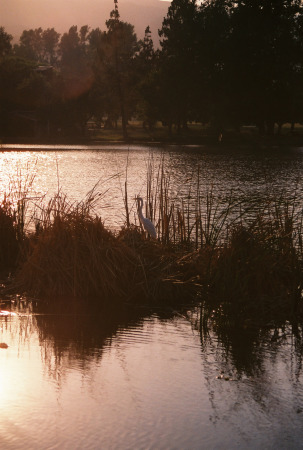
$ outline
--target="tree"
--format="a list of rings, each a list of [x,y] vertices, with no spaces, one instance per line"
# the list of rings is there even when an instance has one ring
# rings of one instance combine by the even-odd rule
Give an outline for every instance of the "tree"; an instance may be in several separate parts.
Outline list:
[[[158,89],[157,76],[159,56],[158,52],[155,52],[152,38],[151,37],[151,31],[149,25],[145,30],[144,39],[139,41],[139,50],[135,59],[137,79],[138,110],[139,116],[143,121],[143,126],[148,125],[149,129],[152,128],[159,116],[158,103]]]
[[[5,31],[4,27],[0,27],[0,58],[10,53],[10,52],[12,48],[11,42],[13,38],[12,36],[5,32]]]
[[[47,28],[49,29],[43,31],[42,34],[43,45],[44,55],[44,59],[48,61],[51,66],[55,64],[58,58],[58,45],[60,37],[60,34],[56,32],[54,28]]]
[[[99,69],[99,76],[105,88],[108,89],[109,101],[113,106],[118,104],[122,121],[122,127],[124,140],[128,138],[127,129],[127,121],[133,108],[134,90],[135,86],[134,77],[134,58],[138,49],[138,43],[134,28],[131,24],[121,21],[118,9],[118,1],[115,0],[115,8],[110,14],[110,18],[106,21],[107,30],[102,36],[101,42],[98,49],[99,61],[98,67]]]
[[[159,33],[161,39],[160,43],[162,48],[161,55],[162,100],[161,106],[166,120],[170,125],[173,121],[177,123],[179,130],[181,125],[186,128],[188,119],[191,118],[191,112],[196,89],[197,80],[196,73],[197,49],[197,9],[196,0],[173,0],[163,21],[162,27]]]
[[[19,45],[15,45],[14,48],[15,54],[20,57],[30,60],[38,62],[42,62],[43,60],[44,48],[43,50],[42,28],[40,27],[36,29],[24,30],[21,35],[19,41]]]
[[[213,0],[201,4],[199,9],[200,35],[200,74],[209,86],[210,97],[209,102],[213,110],[211,114],[212,120],[220,128],[226,125],[238,126],[244,123],[253,123],[259,126],[261,132],[273,133],[275,122],[280,123],[291,120],[297,110],[298,94],[303,91],[299,80],[302,79],[302,34],[299,23],[302,17],[302,6],[300,0],[239,0],[232,2],[224,0]]]
[[[21,35],[19,43],[14,46],[15,55],[26,59],[34,61],[40,64],[45,64],[45,63],[53,65],[57,61],[58,55],[58,45],[60,34],[56,32],[54,28],[49,28],[44,30],[40,27],[36,29],[24,30]]]
[[[72,132],[79,132],[84,134],[87,121],[92,115],[90,107],[90,92],[94,83],[94,77],[90,52],[89,48],[89,27],[86,25],[80,28],[79,33],[77,26],[73,26],[69,29],[68,33],[64,33],[59,44],[59,50],[61,57],[59,64],[60,72],[60,81],[58,88],[61,96],[62,108],[65,112],[62,117],[68,129]]]
[[[266,127],[268,134],[273,134],[274,122],[283,122],[291,120],[294,100],[294,96],[298,93],[293,89],[298,77],[298,70],[302,78],[302,41],[300,44],[300,33],[298,29],[298,21],[302,14],[301,2],[296,0],[253,0],[240,0],[233,9],[230,17],[231,25],[229,59],[226,69],[230,82],[231,92],[238,105],[238,114],[244,119],[252,121],[258,124],[261,131]]]
[[[228,45],[230,33],[230,4],[225,0],[213,0],[201,4],[198,10],[197,21],[197,57],[196,72],[198,79],[195,91],[195,109],[197,119],[205,123],[210,123],[215,133],[220,134],[226,122],[230,120],[231,112],[228,104],[229,100],[227,94],[229,87],[229,80],[226,79],[226,61],[228,58]]]
[[[33,72],[34,67],[33,63],[12,55],[11,55],[0,58],[0,135],[5,135],[18,132],[18,131],[10,125],[10,116],[13,111],[24,108],[19,93],[18,88],[24,81],[30,77]]]

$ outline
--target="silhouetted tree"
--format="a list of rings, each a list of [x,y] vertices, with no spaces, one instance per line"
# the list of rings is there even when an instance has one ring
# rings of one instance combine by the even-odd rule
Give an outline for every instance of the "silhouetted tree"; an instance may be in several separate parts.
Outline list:
[[[20,97],[18,89],[21,84],[33,74],[34,66],[32,62],[10,55],[0,58],[0,133],[2,136],[14,133],[18,135],[18,130],[11,125],[11,114],[17,110],[27,109],[27,105],[23,103],[23,99]]]
[[[0,58],[6,55],[11,52],[12,47],[11,42],[13,38],[11,35],[5,32],[5,28],[4,27],[0,27]]]
[[[60,37],[60,34],[56,32],[54,28],[47,28],[49,29],[43,31],[42,34],[43,46],[44,56],[44,60],[48,61],[49,64],[53,65],[57,62],[58,58],[58,45]]]
[[[201,4],[199,12],[200,31],[199,35],[200,49],[200,73],[205,75],[210,94],[209,103],[212,110],[211,116],[213,121],[219,128],[228,125],[238,126],[244,123],[256,123],[262,132],[273,133],[275,122],[280,123],[291,120],[297,109],[298,94],[303,91],[299,81],[302,76],[302,32],[299,25],[302,14],[302,6],[299,0],[239,0],[232,2],[221,0],[212,0]]]
[[[64,33],[59,44],[59,50],[61,58],[59,63],[60,73],[59,78],[61,82],[58,87],[61,94],[62,104],[65,114],[62,118],[65,123],[65,128],[69,128],[69,133],[79,133],[84,134],[87,121],[91,117],[92,113],[90,109],[90,92],[94,82],[94,77],[90,52],[89,48],[89,27],[86,25],[81,27],[79,33],[77,26],[73,26],[69,29],[68,33]]]
[[[98,49],[99,59],[99,68],[103,82],[108,90],[109,96],[109,100],[115,108],[115,105],[119,105],[120,114],[122,121],[123,136],[127,140],[127,121],[130,116],[134,106],[133,103],[135,83],[133,78],[134,58],[138,48],[138,43],[134,28],[131,24],[121,21],[118,9],[118,1],[115,0],[115,8],[110,14],[110,18],[106,21],[107,31],[103,34],[101,44]]]
[[[60,34],[56,32],[54,28],[49,28],[44,30],[40,27],[36,29],[24,30],[21,35],[18,44],[15,44],[14,49],[15,55],[26,59],[34,61],[40,64],[48,63],[52,65],[57,61],[58,55],[58,45]]]
[[[239,119],[253,122],[259,125],[261,131],[266,127],[267,133],[272,134],[275,122],[283,122],[291,120],[295,97],[298,93],[298,76],[302,77],[302,41],[297,23],[302,14],[302,7],[301,2],[294,0],[253,0],[238,0],[230,15],[230,25],[229,52],[225,71],[229,81],[231,104],[236,111]]]
[[[192,101],[196,93],[197,74],[196,70],[197,52],[197,9],[196,0],[173,0],[163,21],[162,27],[159,33],[161,39],[160,43],[162,48],[161,55],[161,97],[162,101],[161,106],[164,115],[164,119],[170,124],[174,121],[179,126],[187,127],[187,120],[191,117]]]
[[[224,0],[214,0],[200,4],[198,11],[198,15],[197,19],[198,25],[197,45],[198,49],[197,54],[197,63],[196,67],[198,79],[195,92],[195,104],[196,118],[206,123],[209,122],[216,133],[221,132],[227,120],[230,120],[231,111],[228,105],[229,101],[228,95],[229,82],[226,78],[226,60],[228,59],[230,26],[230,12],[229,3]]]
[[[159,111],[158,107],[159,101],[158,95],[159,91],[158,76],[158,70],[159,52],[154,51],[154,45],[152,40],[150,27],[148,26],[145,30],[144,38],[139,41],[139,50],[136,56],[135,65],[136,65],[137,83],[137,93],[138,97],[137,112],[138,116],[143,120],[143,125],[145,127],[147,123],[150,130],[151,129],[159,117]]]
[[[43,62],[43,56],[44,52],[43,45],[42,33],[43,31],[41,27],[35,29],[25,30],[22,33],[19,40],[19,44],[16,44],[14,47],[15,54],[20,57],[30,60],[38,62]]]
[[[281,128],[284,122],[303,121],[303,6],[301,0],[209,0],[201,2],[194,0],[172,0],[159,32],[161,49],[155,52],[149,26],[146,28],[144,38],[138,42],[133,26],[120,20],[118,0],[114,0],[114,7],[107,22],[105,32],[99,29],[91,30],[86,24],[80,28],[73,26],[61,36],[53,28],[24,30],[17,45],[11,48],[12,37],[0,26],[0,123],[3,131],[7,114],[19,110],[33,111],[50,124],[67,132],[84,132],[88,119],[93,116],[99,120],[107,116],[107,126],[116,123],[121,116],[124,139],[128,138],[127,129],[127,119],[136,114],[151,128],[157,120],[162,120],[171,130],[174,123],[179,129],[186,128],[188,119],[211,123],[217,134],[230,125],[237,128],[243,124],[256,124],[262,132],[273,133],[275,123]],[[39,65],[53,64],[56,68],[48,72]]]

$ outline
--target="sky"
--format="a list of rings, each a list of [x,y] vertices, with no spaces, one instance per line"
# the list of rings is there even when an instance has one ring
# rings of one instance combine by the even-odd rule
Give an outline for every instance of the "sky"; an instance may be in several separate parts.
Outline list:
[[[54,27],[57,32],[62,33],[67,32],[71,26],[76,25],[80,27],[83,25],[88,25],[92,28],[100,27],[103,31],[105,28],[105,22],[109,17],[109,13],[114,7],[114,0],[4,0],[0,0],[0,26],[4,27],[6,32],[14,36],[14,41],[18,40],[23,30],[28,29],[41,27],[45,29]],[[121,20],[128,22],[135,26],[135,31],[139,39],[143,37],[145,28],[149,25],[153,34],[153,38],[156,42],[158,34],[157,31],[161,26],[163,19],[167,12],[170,1],[160,0],[119,0],[119,9]]]

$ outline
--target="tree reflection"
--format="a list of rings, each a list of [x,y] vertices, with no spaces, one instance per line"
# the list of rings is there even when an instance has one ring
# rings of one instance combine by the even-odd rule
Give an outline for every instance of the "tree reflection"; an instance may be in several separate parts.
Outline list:
[[[240,380],[247,377],[258,377],[265,373],[268,362],[272,365],[276,364],[282,353],[286,348],[291,362],[291,370],[290,377],[294,382],[299,379],[302,373],[303,339],[303,324],[289,322],[269,327],[223,327],[216,323],[209,322],[207,327],[202,327],[197,309],[186,306],[181,307],[177,310],[170,308],[131,308],[125,305],[117,309],[107,307],[93,311],[80,305],[73,306],[69,303],[69,307],[41,307],[35,312],[35,317],[42,354],[42,358],[49,372],[54,378],[59,380],[59,373],[75,364],[84,372],[89,370],[91,363],[99,362],[102,358],[104,349],[109,347],[120,332],[129,329],[143,330],[145,321],[155,314],[160,322],[169,320],[176,316],[187,317],[200,332],[202,360],[206,363],[209,355],[214,355],[223,376],[229,380]],[[23,322],[22,333],[23,339],[33,333],[33,324],[31,319],[29,329]],[[29,335],[26,329],[30,330]]]
[[[118,331],[130,325],[140,327],[142,319],[140,314],[128,311],[124,309],[115,310],[108,308],[97,311],[90,310],[80,306],[76,308],[70,306],[70,309],[64,308],[47,308],[39,309],[39,313],[36,317],[37,326],[42,350],[42,358],[49,372],[54,378],[59,379],[59,374],[63,369],[71,366],[76,363],[79,368],[84,371],[88,370],[92,361],[95,363],[102,358],[104,346],[110,345],[111,341]]]
[[[215,322],[203,326],[198,322],[202,347],[206,353],[210,351],[206,349],[210,346],[215,353],[217,358],[221,363],[222,369],[222,373],[226,373],[228,378],[232,377],[239,379],[246,377],[258,376],[265,372],[268,359],[273,364],[277,362],[279,351],[283,348],[287,348],[291,359],[292,369],[292,377],[297,380],[302,372],[303,338],[303,328],[302,323],[292,323],[288,322],[265,327],[247,327],[245,324],[237,327],[223,327],[219,324]]]

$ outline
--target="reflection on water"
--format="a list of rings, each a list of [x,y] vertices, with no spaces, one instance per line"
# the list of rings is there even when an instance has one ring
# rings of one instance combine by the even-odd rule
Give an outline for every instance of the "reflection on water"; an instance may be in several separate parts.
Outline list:
[[[232,192],[234,198],[245,200],[254,198],[267,197],[270,192],[277,194],[281,192],[291,195],[295,192],[302,199],[303,193],[300,181],[303,169],[303,149],[274,149],[261,151],[241,150],[195,146],[153,146],[127,145],[95,146],[25,146],[3,145],[0,155],[0,192],[9,191],[10,182],[20,170],[24,181],[31,169],[36,175],[29,197],[45,196],[45,202],[60,189],[72,200],[79,201],[97,184],[100,191],[104,193],[100,200],[97,211],[109,226],[121,226],[124,221],[123,191],[127,180],[131,221],[135,221],[135,204],[132,199],[137,195],[146,196],[147,173],[150,162],[154,168],[155,181],[159,164],[164,159],[166,169],[170,176],[170,198],[178,201],[182,198],[187,199],[188,191],[196,192],[198,172],[199,166],[200,188],[202,194],[211,189],[218,198],[225,199]]]
[[[245,331],[226,335],[210,330],[208,335],[202,337],[195,327],[195,311],[102,311],[97,314],[90,311],[39,311],[30,303],[20,303],[15,309],[16,315],[0,314],[0,343],[6,343],[9,348],[0,348],[0,448],[10,449],[29,448],[87,449],[104,448],[126,449],[281,448],[302,448],[303,437],[302,328],[259,331]],[[156,168],[165,153],[165,162],[170,174],[172,196],[179,198],[187,195],[190,186],[195,187],[198,164],[200,168],[200,186],[202,191],[211,188],[218,197],[224,197],[232,190],[237,198],[265,196],[269,188],[276,192],[286,191],[290,196],[296,187],[298,195],[302,197],[302,186],[299,181],[303,170],[303,149],[288,149],[279,154],[277,149],[258,152],[171,146],[159,147],[124,146],[106,147],[51,147],[3,148],[0,154],[0,192],[7,191],[18,169],[24,179],[31,167],[36,173],[31,195],[45,195],[46,200],[61,188],[70,198],[79,201],[100,179],[100,189],[104,192],[98,209],[107,224],[120,225],[123,220],[123,189],[127,171],[129,198],[145,194],[148,163],[153,160]]]
[[[180,449],[223,448],[300,448],[303,439],[302,330],[298,330],[297,337],[288,329],[261,334],[232,336],[224,341],[211,331],[203,340],[193,326],[192,314],[163,311],[102,312],[91,315],[89,311],[65,312],[37,311],[25,305],[15,316],[0,316],[0,340],[9,344],[8,350],[0,349],[0,448],[24,448],[25,441],[27,448],[117,448],[121,449],[172,448]]]

